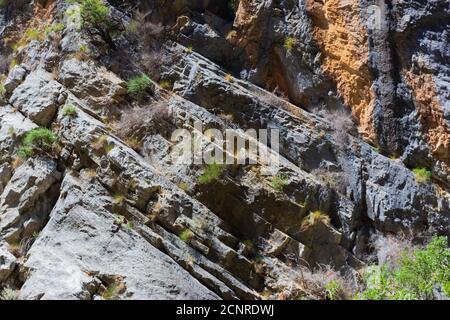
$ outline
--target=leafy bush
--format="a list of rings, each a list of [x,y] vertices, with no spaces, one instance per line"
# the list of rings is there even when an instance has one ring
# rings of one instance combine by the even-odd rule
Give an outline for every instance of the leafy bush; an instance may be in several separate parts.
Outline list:
[[[206,184],[210,183],[218,178],[222,173],[225,167],[221,164],[212,163],[214,164],[209,164],[204,172],[198,179],[199,183],[202,184]]]
[[[430,181],[432,174],[431,170],[421,167],[423,168],[415,168],[412,170],[415,175],[417,182],[422,183],[426,183]]]
[[[436,290],[440,290],[448,297],[450,297],[450,250],[447,246],[447,241],[446,237],[434,237],[427,247],[423,249],[417,249],[410,253],[404,253],[399,262],[399,266],[393,268],[386,264],[369,267],[365,274],[364,280],[365,290],[356,296],[357,299],[380,300],[405,300],[428,299],[435,299]]]
[[[145,97],[146,91],[150,86],[151,85],[151,81],[149,77],[145,75],[140,75],[142,76],[137,76],[130,79],[127,84],[128,88],[128,93],[134,98],[138,100],[142,100]]]
[[[18,155],[22,158],[28,158],[33,156],[39,153],[50,153],[54,145],[57,141],[56,135],[50,130],[46,128],[39,128],[28,132],[22,142],[22,144],[18,151]]]

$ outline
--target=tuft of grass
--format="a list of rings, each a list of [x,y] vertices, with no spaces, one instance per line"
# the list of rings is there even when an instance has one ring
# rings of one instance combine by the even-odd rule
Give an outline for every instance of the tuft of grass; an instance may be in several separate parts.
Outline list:
[[[320,211],[321,210],[317,210],[312,212],[302,221],[301,228],[301,230],[305,231],[311,227],[315,226],[320,223],[327,225],[331,224],[330,223],[330,217],[326,214]]]
[[[63,109],[63,115],[69,117],[75,117],[77,115],[77,111],[75,107],[72,105],[66,105]]]
[[[416,179],[417,182],[421,183],[425,183],[429,182],[432,176],[432,171],[426,168],[420,167],[421,168],[416,168],[412,169],[412,171],[415,175]]]
[[[190,242],[193,238],[194,237],[194,233],[188,228],[186,228],[179,234],[179,238],[183,241],[187,243],[191,243]]]
[[[198,182],[201,184],[208,184],[219,178],[222,173],[224,170],[224,166],[221,164],[212,163],[214,164],[209,164],[206,168],[203,174],[198,178]]]
[[[272,188],[280,192],[284,190],[283,189],[287,184],[288,186],[288,177],[284,175],[276,175],[278,176],[273,176],[269,184]]]
[[[284,43],[284,47],[288,53],[292,52],[296,46],[297,44],[297,40],[295,38],[291,37],[286,37]]]
[[[232,81],[233,83],[233,79],[234,79],[232,75],[229,73],[225,75],[224,80],[231,83]]]
[[[178,185],[179,188],[186,192],[187,191],[191,188],[190,187],[188,183],[184,182],[180,182]]]
[[[172,85],[171,81],[167,80],[162,80],[159,84],[162,89],[167,90],[172,90],[173,84]]]
[[[186,48],[186,52],[188,53],[192,53],[193,51],[193,46],[192,45],[188,45]]]
[[[114,197],[114,201],[116,205],[123,205],[125,201],[126,200],[124,196],[120,194],[115,194]]]
[[[6,90],[4,84],[2,83],[0,83],[0,97],[4,96],[6,94]]]
[[[18,154],[21,158],[26,159],[35,155],[36,154],[44,152],[45,153],[50,153],[52,148],[57,142],[57,138],[55,134],[50,130],[46,128],[38,128],[28,132],[22,142],[22,144],[18,151]]]
[[[146,94],[148,88],[150,87],[151,83],[151,79],[146,75],[139,75],[141,76],[136,76],[132,78],[127,82],[128,92],[133,98],[139,101],[143,100]]]

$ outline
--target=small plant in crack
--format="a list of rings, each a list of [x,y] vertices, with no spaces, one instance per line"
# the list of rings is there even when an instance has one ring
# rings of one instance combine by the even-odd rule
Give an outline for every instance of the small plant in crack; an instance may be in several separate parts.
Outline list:
[[[288,185],[289,183],[289,178],[285,175],[276,175],[278,176],[273,176],[269,184],[272,188],[279,192],[283,191],[284,187]]]
[[[205,170],[201,176],[199,176],[198,181],[201,184],[208,184],[214,181],[220,177],[224,170],[224,165],[215,163],[208,165]]]
[[[182,241],[186,243],[190,243],[193,238],[194,238],[194,233],[188,228],[186,228],[180,232],[179,237]]]
[[[302,231],[305,231],[312,227],[313,227],[319,224],[330,225],[330,217],[326,214],[319,210],[317,210],[312,212],[302,221],[301,228]]]
[[[432,176],[432,173],[430,169],[422,167],[418,168],[411,169],[414,174],[417,182],[421,183],[425,183],[429,182]]]
[[[26,159],[35,155],[44,153],[51,154],[53,148],[57,142],[57,138],[55,134],[50,130],[46,128],[39,128],[30,131],[26,134],[21,146],[18,151],[18,155],[23,159]]]
[[[75,117],[77,115],[77,111],[75,107],[76,106],[70,105],[66,105],[63,109],[63,115],[67,117]]]

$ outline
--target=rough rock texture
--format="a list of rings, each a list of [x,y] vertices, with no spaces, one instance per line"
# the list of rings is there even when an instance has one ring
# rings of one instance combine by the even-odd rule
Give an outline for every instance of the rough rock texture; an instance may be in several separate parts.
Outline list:
[[[375,235],[405,236],[420,244],[433,234],[450,235],[450,39],[450,3],[446,0],[420,1],[334,0],[281,1],[273,0],[211,1],[108,1],[111,37],[78,27],[72,13],[78,6],[61,0],[34,1],[0,5],[0,69],[3,88],[0,92],[0,287],[20,290],[20,299],[295,299],[306,296],[301,283],[304,268],[316,269],[324,265],[348,275],[356,275],[374,253],[369,239]],[[218,176],[202,183],[205,164],[176,162],[179,151],[171,135],[175,129],[194,131],[199,120],[205,129],[227,130],[236,136],[249,138],[252,129],[279,129],[280,149],[271,153],[279,158],[279,173],[266,175],[268,167],[262,162],[225,166]],[[28,160],[17,156],[26,132],[43,126],[53,131],[58,141],[48,150],[40,146]],[[126,80],[146,73],[154,78],[138,97],[128,94]],[[213,145],[205,134],[198,139],[199,149],[207,152]],[[418,177],[412,169],[425,168],[432,177]],[[63,31],[47,32],[51,24],[64,23]],[[225,145],[215,144],[216,151],[224,151]],[[147,14],[135,14],[136,7]]]

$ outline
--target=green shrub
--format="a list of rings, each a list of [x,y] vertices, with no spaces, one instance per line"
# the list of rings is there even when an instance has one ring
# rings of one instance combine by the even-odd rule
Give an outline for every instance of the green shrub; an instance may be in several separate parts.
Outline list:
[[[391,267],[387,264],[369,267],[364,276],[365,290],[356,296],[357,299],[380,300],[402,300],[435,299],[434,295],[435,289],[440,289],[448,297],[450,297],[450,250],[447,246],[447,241],[446,237],[435,237],[425,249],[417,249],[410,254],[404,253],[400,260],[398,267]]]
[[[77,115],[77,111],[75,107],[72,105],[66,105],[63,109],[63,114],[64,116],[73,117]]]
[[[431,170],[421,167],[423,168],[415,168],[412,170],[415,175],[417,182],[422,183],[426,183],[430,181],[432,174]]]
[[[18,155],[22,158],[28,158],[33,156],[36,154],[44,152],[45,153],[50,153],[52,148],[57,141],[56,135],[50,130],[46,128],[38,128],[28,132],[22,142],[22,144],[18,151]]]
[[[134,98],[138,100],[142,100],[145,96],[147,90],[150,86],[151,85],[151,81],[149,77],[145,75],[140,75],[142,76],[137,76],[130,79],[127,84],[128,88],[128,93]]]
[[[273,176],[269,184],[272,188],[276,190],[281,192],[283,190],[284,186],[288,185],[288,177],[284,175],[276,175],[278,176]]]
[[[221,164],[212,163],[214,164],[209,164],[206,168],[204,172],[198,179],[199,183],[202,184],[208,184],[220,177],[225,167]]]

